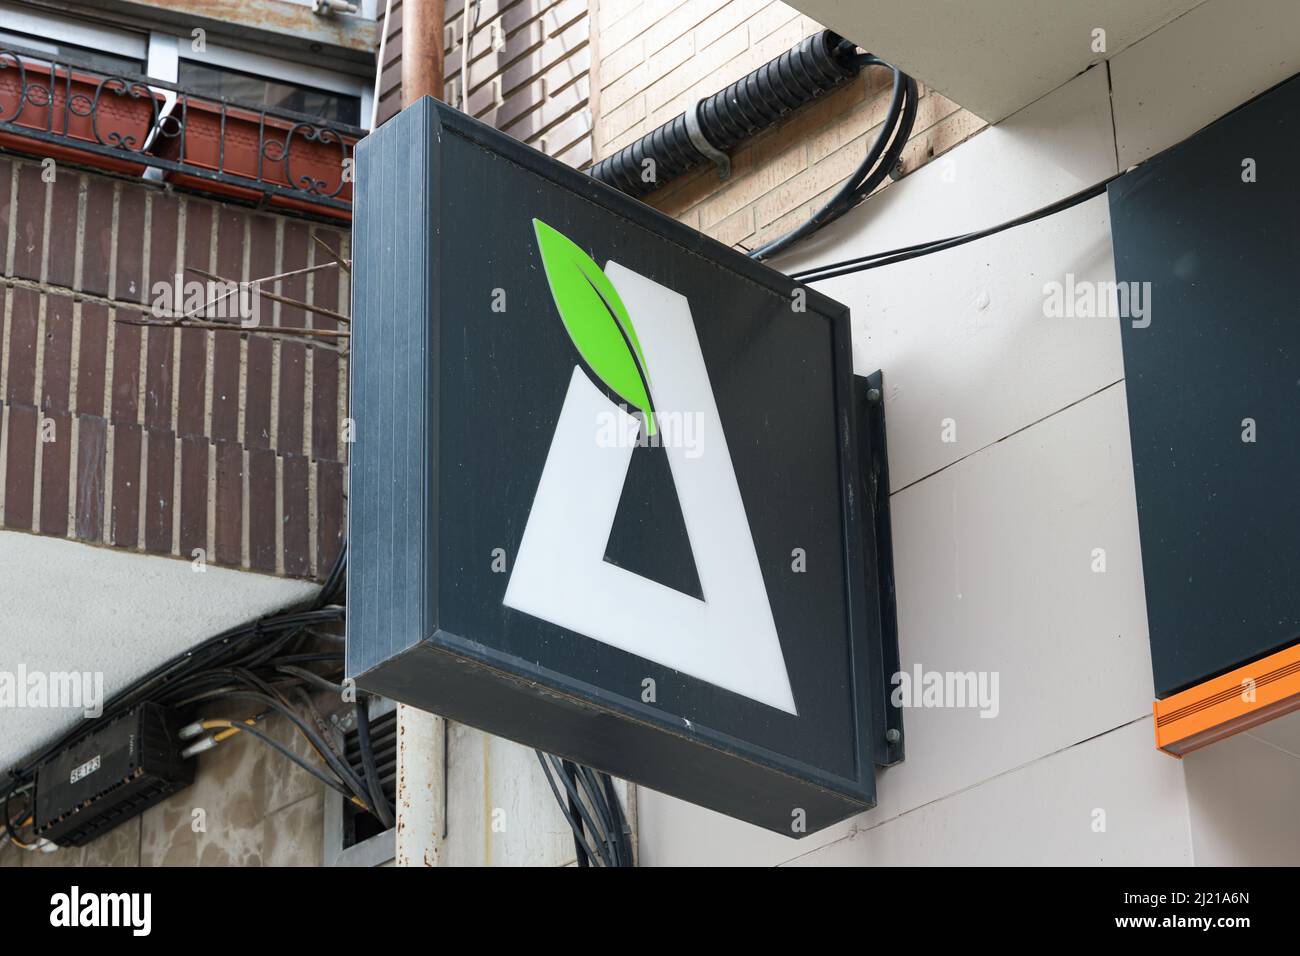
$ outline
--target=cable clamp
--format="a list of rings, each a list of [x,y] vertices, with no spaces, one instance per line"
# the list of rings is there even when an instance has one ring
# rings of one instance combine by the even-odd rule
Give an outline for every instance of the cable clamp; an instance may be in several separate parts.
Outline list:
[[[701,99],[685,112],[686,128],[688,136],[693,146],[716,166],[720,180],[725,180],[730,177],[731,169],[730,157],[725,153],[713,146],[704,135],[700,121],[699,112],[704,100]]]

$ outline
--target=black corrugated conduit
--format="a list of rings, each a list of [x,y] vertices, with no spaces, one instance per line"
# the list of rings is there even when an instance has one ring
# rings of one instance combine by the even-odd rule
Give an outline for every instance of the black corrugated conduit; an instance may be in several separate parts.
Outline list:
[[[891,107],[882,130],[865,159],[834,197],[804,225],[750,253],[753,258],[766,259],[830,222],[863,200],[896,166],[916,113],[917,86],[913,80],[871,55],[858,53],[855,45],[829,30],[808,37],[801,43],[628,146],[596,164],[590,171],[592,177],[632,196],[642,197],[694,168],[713,162],[725,171],[728,165],[726,152],[745,139],[775,124],[784,116],[854,79],[866,65],[879,65],[893,70],[894,87]]]
[[[633,196],[644,196],[691,169],[712,162],[707,149],[724,152],[758,132],[774,124],[780,117],[853,79],[860,72],[852,57],[840,54],[842,38],[827,30],[806,38],[801,43],[717,93],[698,102],[693,110],[705,144],[692,134],[689,110],[594,166],[589,173],[596,179]],[[654,160],[653,175],[646,175],[645,159]]]

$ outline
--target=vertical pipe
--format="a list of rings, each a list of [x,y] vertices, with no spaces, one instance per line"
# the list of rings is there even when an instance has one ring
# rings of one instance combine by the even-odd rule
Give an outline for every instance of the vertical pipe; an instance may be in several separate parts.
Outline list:
[[[376,71],[372,102],[372,110],[370,120],[369,129],[373,131],[377,126],[382,90],[382,77],[386,65],[387,47],[387,40],[389,32],[393,0],[386,0],[381,26],[380,42],[378,50]]]
[[[395,862],[398,867],[441,866],[446,812],[445,738],[443,718],[400,703],[397,709],[398,761],[396,849]]]
[[[402,12],[402,105],[405,108],[425,95],[443,99],[444,57],[444,0],[404,0]]]
[[[396,854],[396,866],[439,866],[441,861],[446,811],[445,736],[442,718],[399,703],[398,708],[398,766]],[[402,34],[401,105],[405,108],[426,95],[442,100],[444,93],[444,0],[404,0],[402,7]]]
[[[469,112],[467,104],[469,89],[469,76],[468,71],[470,55],[470,46],[472,38],[471,9],[476,0],[464,0],[462,15],[462,27],[460,35],[460,69],[458,102],[453,104],[464,112]]]

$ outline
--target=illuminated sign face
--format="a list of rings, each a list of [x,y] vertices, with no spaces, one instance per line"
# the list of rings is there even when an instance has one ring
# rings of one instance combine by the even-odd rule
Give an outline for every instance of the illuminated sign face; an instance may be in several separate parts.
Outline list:
[[[797,837],[874,805],[874,764],[902,757],[883,706],[880,582],[873,507],[883,445],[870,453],[869,417],[852,375],[847,309],[432,101],[424,101],[376,131],[359,149],[351,403],[356,435],[350,466],[348,672],[365,688]]]

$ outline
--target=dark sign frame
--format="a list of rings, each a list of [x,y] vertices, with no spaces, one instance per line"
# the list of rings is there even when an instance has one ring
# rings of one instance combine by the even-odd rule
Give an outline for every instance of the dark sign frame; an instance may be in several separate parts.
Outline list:
[[[874,767],[902,760],[899,712],[888,705],[888,669],[897,659],[888,537],[888,490],[879,374],[868,388],[853,376],[848,308],[436,101],[425,98],[377,130],[358,146],[351,392],[357,434],[350,470],[347,672],[360,687],[583,763],[796,838],[875,805]],[[852,728],[839,728],[851,741],[847,772],[837,772],[697,721],[493,646],[444,618],[462,611],[440,606],[440,573],[456,575],[439,539],[441,495],[454,462],[440,459],[450,432],[440,370],[456,358],[441,353],[447,291],[458,278],[443,275],[443,243],[469,241],[467,223],[440,221],[452,188],[464,189],[464,177],[446,177],[452,152],[465,173],[465,147],[495,156],[538,180],[538,189],[555,190],[662,238],[683,252],[789,301],[798,290],[806,299],[807,320],[829,324],[834,406],[833,438],[838,457],[839,547],[843,564],[844,668],[832,677],[846,686]]]

